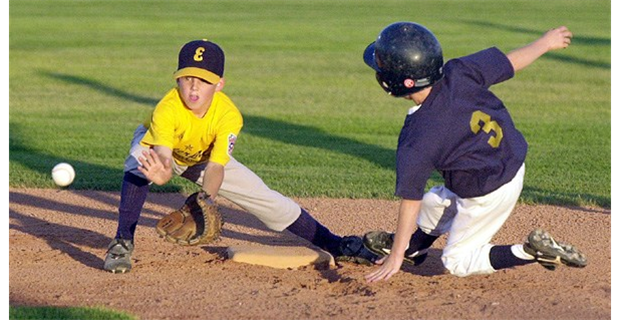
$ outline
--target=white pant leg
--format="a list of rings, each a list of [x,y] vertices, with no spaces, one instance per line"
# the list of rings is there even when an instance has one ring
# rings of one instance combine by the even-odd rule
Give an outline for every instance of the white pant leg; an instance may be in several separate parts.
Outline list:
[[[131,144],[129,155],[125,161],[124,168],[124,172],[130,172],[135,175],[145,179],[147,178],[137,169],[141,164],[139,163],[138,158],[143,156],[141,152],[146,151],[150,149],[141,145],[140,142],[144,136],[147,130],[143,125],[139,125],[134,132],[134,135]]]
[[[278,192],[271,189],[253,172],[235,159],[231,157],[230,160],[224,168],[224,179],[217,195],[224,197],[255,216],[270,229],[277,231],[282,231],[294,222],[299,216],[301,212],[300,206],[290,198],[284,196]],[[202,186],[203,180],[205,164],[188,167],[176,166],[174,171],[179,175],[196,183],[197,185]]]
[[[427,234],[439,236],[449,231],[457,211],[456,205],[458,196],[444,186],[437,186],[432,188],[424,195],[419,215],[417,221],[418,227]]]
[[[271,189],[252,171],[231,157],[231,159],[225,167],[225,177],[219,192],[219,195],[229,200],[255,216],[265,224],[269,228],[276,231],[282,231],[293,223],[299,216],[301,212],[300,206],[291,199]]]
[[[523,185],[525,166],[523,165],[514,178],[509,182],[493,192],[481,197],[462,199],[457,199],[457,208],[458,212],[452,223],[446,245],[443,251],[442,261],[447,270],[454,275],[462,277],[477,274],[488,274],[494,272],[489,259],[489,253],[492,246],[490,241],[503,225],[511,213],[520,195]]]

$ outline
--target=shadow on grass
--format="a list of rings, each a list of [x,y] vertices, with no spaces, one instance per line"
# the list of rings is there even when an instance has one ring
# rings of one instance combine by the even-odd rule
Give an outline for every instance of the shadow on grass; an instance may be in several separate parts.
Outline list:
[[[461,20],[461,22],[482,27],[486,29],[492,28],[510,32],[532,35],[535,37],[540,37],[548,30],[540,30],[521,27],[488,22],[477,20]],[[586,67],[604,69],[611,69],[611,63],[589,60],[590,59],[570,57],[563,54],[559,51],[546,53],[541,59],[550,59],[563,62],[579,65]],[[571,42],[571,46],[584,46],[611,47],[611,38],[593,37],[574,35]]]
[[[294,145],[319,148],[354,156],[376,164],[381,168],[393,170],[395,166],[395,150],[390,149],[364,143],[347,138],[335,136],[313,127],[289,123],[260,116],[245,115],[246,125],[243,129],[249,134]],[[105,94],[130,101],[155,106],[158,100],[133,94],[84,77],[46,71],[40,71],[44,76],[71,84],[83,86],[100,91]],[[13,134],[15,125],[11,125],[11,137],[10,160],[23,163],[40,172],[47,172],[52,169],[50,165],[57,162],[61,159],[40,154],[34,153],[35,157],[29,158],[28,156],[31,151],[26,150],[25,155],[17,159],[12,156],[14,146],[20,149],[25,149],[25,143],[14,143]],[[566,205],[581,205],[565,194],[556,194],[550,191],[540,190],[535,188],[525,187],[523,197],[527,200],[534,200],[540,203]],[[515,32],[540,35],[541,31],[537,30],[476,21],[463,21],[467,23]],[[584,203],[591,203],[605,207],[610,207],[610,199],[586,194],[576,194],[572,195],[577,199],[581,198]],[[606,46],[610,45],[610,39],[599,38],[575,37],[574,42],[589,45]],[[556,59],[565,59],[569,62],[591,67],[610,68],[610,64],[603,64],[583,59],[577,59],[565,57],[556,57]],[[109,174],[118,174],[120,182],[121,173],[114,172],[109,168],[95,166],[87,163],[77,163],[81,165],[103,171],[109,178]],[[52,160],[44,161],[49,165],[43,169],[35,158],[47,158]],[[441,183],[441,178],[435,173],[432,178],[433,182]],[[85,186],[76,183],[76,188]],[[538,194],[546,195],[540,198]]]

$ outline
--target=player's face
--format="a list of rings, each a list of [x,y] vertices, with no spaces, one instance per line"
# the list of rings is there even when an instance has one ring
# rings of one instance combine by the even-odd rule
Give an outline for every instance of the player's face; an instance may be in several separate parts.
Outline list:
[[[181,97],[186,107],[192,111],[197,117],[201,117],[205,115],[213,99],[215,92],[219,91],[217,84],[212,84],[200,78],[190,76],[178,78],[177,81],[180,90]]]

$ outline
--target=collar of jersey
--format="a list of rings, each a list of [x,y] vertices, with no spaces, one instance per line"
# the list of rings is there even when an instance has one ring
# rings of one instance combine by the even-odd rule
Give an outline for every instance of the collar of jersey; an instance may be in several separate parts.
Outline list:
[[[408,111],[408,115],[410,115],[416,112],[421,106],[421,105],[422,104],[411,107]]]

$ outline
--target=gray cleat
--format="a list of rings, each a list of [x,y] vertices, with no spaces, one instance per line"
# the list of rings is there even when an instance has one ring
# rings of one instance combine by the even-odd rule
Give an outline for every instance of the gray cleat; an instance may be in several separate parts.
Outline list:
[[[358,236],[344,236],[340,244],[340,250],[343,254],[335,257],[335,261],[340,262],[350,262],[362,265],[371,266],[382,256],[380,256],[374,253],[369,250],[364,246],[362,238]]]
[[[111,243],[109,244],[105,260],[103,269],[110,272],[115,273],[125,273],[130,271],[132,266],[131,263],[131,256],[134,249],[134,245],[132,240],[117,239],[113,239]]]
[[[366,247],[372,252],[382,257],[390,254],[391,250],[394,240],[394,234],[383,231],[372,231],[365,234],[363,240]],[[404,262],[414,265],[419,265],[423,263],[426,259],[428,255],[428,249],[423,249],[409,255],[405,254],[404,258]]]
[[[527,242],[523,246],[525,252],[535,257],[536,261],[549,270],[555,270],[556,267],[563,264],[570,267],[584,268],[587,264],[587,257],[572,245],[563,243],[556,242],[550,234],[540,229],[536,229],[529,234]]]

